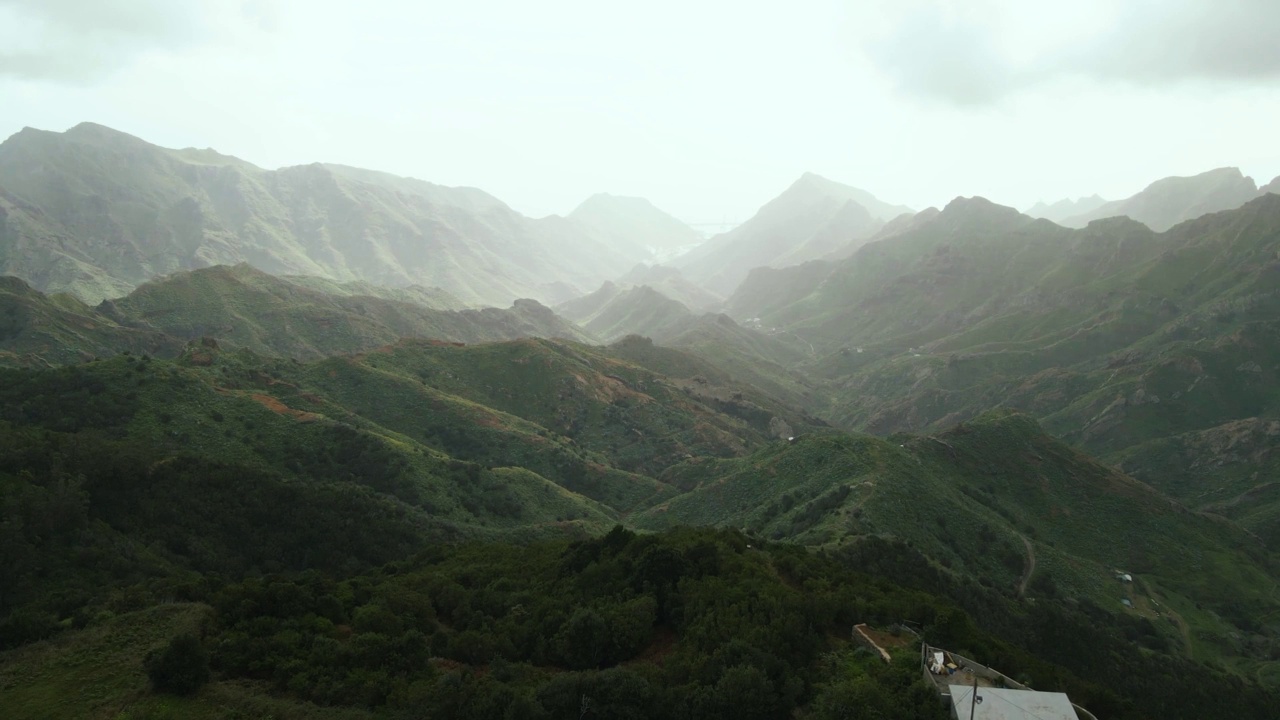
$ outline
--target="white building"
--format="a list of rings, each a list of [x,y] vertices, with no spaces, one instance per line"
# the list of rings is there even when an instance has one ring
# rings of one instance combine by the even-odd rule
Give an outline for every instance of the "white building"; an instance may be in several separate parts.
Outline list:
[[[951,694],[952,708],[952,717],[958,720],[1080,720],[1067,695],[1062,693],[983,687],[977,687],[977,703],[973,700],[974,688],[953,686]]]

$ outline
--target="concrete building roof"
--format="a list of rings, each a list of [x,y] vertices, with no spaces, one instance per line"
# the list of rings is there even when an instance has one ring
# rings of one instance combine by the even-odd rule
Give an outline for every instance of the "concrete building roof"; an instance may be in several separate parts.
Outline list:
[[[1080,720],[1067,695],[1060,693],[981,687],[977,689],[979,703],[973,706],[973,687],[952,686],[951,695],[953,716],[959,720]],[[970,718],[971,707],[974,714]]]

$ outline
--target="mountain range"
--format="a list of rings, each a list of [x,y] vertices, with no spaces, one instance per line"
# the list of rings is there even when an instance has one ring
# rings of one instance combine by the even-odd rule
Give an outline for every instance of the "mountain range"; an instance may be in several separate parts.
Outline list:
[[[244,262],[270,273],[320,276],[339,282],[361,281],[391,287],[437,286],[470,305],[506,305],[520,296],[560,302],[653,257],[654,249],[692,241],[693,233],[653,208],[618,199],[598,198],[579,207],[578,219],[524,217],[487,193],[471,188],[454,188],[338,165],[314,164],[269,171],[210,150],[167,150],[102,126],[85,123],[60,134],[26,128],[0,145],[0,273],[20,276],[42,291],[71,293],[90,303],[122,295],[147,280],[179,270]]]
[[[921,640],[984,660],[1037,689],[1066,691],[1104,718],[1272,717],[1280,689],[1280,459],[1280,198],[1233,169],[1158,181],[1131,199],[1040,204],[1030,213],[965,196],[918,213],[808,173],[745,223],[708,241],[643,199],[594,195],[566,217],[526,218],[487,193],[321,163],[269,171],[209,150],[170,150],[88,123],[59,134],[25,130],[0,146],[0,548],[0,715],[7,717],[562,717],[837,718],[859,713],[940,720],[943,711],[918,668]],[[890,663],[849,641],[853,623],[878,626]]]
[[[1158,180],[1132,197],[1106,203],[1096,196],[1081,199],[1074,207],[1060,203],[1037,212],[1035,207],[1027,213],[1035,217],[1044,217],[1067,227],[1083,227],[1094,220],[1124,215],[1138,221],[1159,232],[1165,231],[1177,224],[1210,213],[1237,208],[1254,198],[1272,191],[1266,186],[1259,188],[1252,179],[1243,175],[1238,168],[1229,167],[1216,169],[1190,177],[1171,177]],[[1274,189],[1276,180],[1268,186]]]
[[[825,379],[829,405],[809,409],[837,424],[880,434],[941,429],[995,407],[1013,407],[1036,415],[1053,432],[1200,508],[1224,503],[1255,532],[1274,538],[1273,499],[1265,492],[1269,422],[1280,415],[1277,399],[1277,275],[1280,270],[1280,196],[1267,194],[1238,209],[1207,215],[1159,234],[1126,217],[1097,221],[1080,230],[1066,229],[978,199],[956,199],[933,220],[889,240],[865,246],[846,260],[754,273],[729,303],[731,315],[756,318],[814,344],[817,357],[797,369],[804,375]],[[1220,449],[1171,474],[1153,459],[1170,446]],[[1211,478],[1210,467],[1235,466],[1230,483]],[[1240,448],[1232,453],[1228,440],[1212,438],[1239,437]]]
[[[1075,200],[1065,199],[1050,204],[1040,201],[1024,212],[1030,217],[1047,219],[1059,224],[1064,224],[1070,218],[1092,212],[1108,203],[1097,194],[1091,196],[1079,198]]]

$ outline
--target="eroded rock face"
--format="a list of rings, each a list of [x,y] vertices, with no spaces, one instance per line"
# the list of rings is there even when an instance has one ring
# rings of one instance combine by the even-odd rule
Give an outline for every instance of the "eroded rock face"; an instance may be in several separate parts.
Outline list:
[[[774,437],[782,438],[786,438],[794,436],[793,428],[784,420],[774,415],[769,422],[769,434]]]

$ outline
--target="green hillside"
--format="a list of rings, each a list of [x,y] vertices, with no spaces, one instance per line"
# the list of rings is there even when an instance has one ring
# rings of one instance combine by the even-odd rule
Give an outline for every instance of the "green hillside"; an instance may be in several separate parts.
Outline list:
[[[629,272],[618,279],[618,283],[624,286],[647,286],[693,310],[698,313],[718,310],[724,302],[724,297],[704,289],[690,281],[675,267],[663,265],[650,265],[638,264]]]
[[[1280,241],[1280,197],[1268,194],[1236,210],[1203,216],[1158,234],[1123,218],[1095,222],[1082,230],[1068,230],[977,199],[954,201],[934,219],[861,249],[845,260],[756,273],[728,305],[737,313],[760,313],[761,323],[813,344],[815,355],[790,367],[823,389],[824,405],[808,407],[834,424],[875,433],[938,431],[999,406],[1034,414],[1054,434],[1123,468],[1196,509],[1237,499],[1232,516],[1247,517],[1253,530],[1273,538],[1271,501],[1249,490],[1268,481],[1260,464],[1247,462],[1226,482],[1183,470],[1223,461],[1221,454],[1190,457],[1178,472],[1168,473],[1170,443],[1207,449],[1214,446],[1193,438],[1239,421],[1266,423],[1280,416],[1276,368],[1279,306],[1275,278]]]
[[[623,289],[607,284],[596,292],[574,301],[557,306],[557,312],[580,326],[589,334],[607,343],[617,340],[627,335],[640,335],[663,341],[679,334],[693,321],[695,315],[688,307],[654,289],[644,285]]]
[[[302,282],[274,277],[243,264],[176,273],[147,283],[126,296],[90,308],[69,296],[43,296],[15,278],[5,278],[0,294],[6,326],[0,337],[0,360],[5,364],[66,363],[127,350],[172,357],[186,341],[213,335],[228,347],[239,347],[263,354],[304,360],[374,349],[408,337],[431,338],[445,342],[479,342],[531,337],[556,337],[586,341],[590,337],[534,300],[518,300],[509,308],[447,310],[425,307],[408,291],[385,291],[378,296],[351,294],[358,286],[336,286],[313,280]]]
[[[588,295],[556,306],[556,312],[579,325],[585,332],[607,343],[621,342],[630,336],[640,337],[703,359],[702,367],[716,367],[736,379],[741,386],[755,388],[798,408],[816,407],[820,404],[813,394],[814,384],[792,369],[796,363],[814,353],[811,343],[795,335],[763,333],[757,321],[742,326],[723,313],[697,314],[662,291],[645,285],[626,288],[610,282]],[[702,372],[678,375],[684,379],[707,374]]]
[[[138,717],[252,715],[339,717],[426,707],[446,716],[556,716],[588,694],[601,707],[631,708],[641,716],[743,717],[743,697],[763,717],[836,717],[850,697],[892,716],[934,717],[941,707],[918,686],[913,638],[890,667],[848,645],[849,624],[916,622],[932,641],[963,648],[1013,673],[1029,673],[1110,717],[1145,717],[1141,708],[1160,707],[1164,717],[1196,717],[1216,688],[1229,687],[1238,717],[1266,717],[1272,698],[1240,677],[1274,681],[1274,560],[1259,542],[1220,517],[1197,514],[1046,436],[1022,415],[985,417],[939,436],[878,439],[837,433],[749,389],[705,360],[633,338],[606,349],[550,339],[474,345],[409,340],[374,352],[300,363],[198,341],[173,361],[127,355],[61,368],[0,370],[0,526],[6,587],[0,607],[0,684],[0,710]],[[147,689],[137,663],[178,636],[204,605],[214,609],[198,630],[213,673],[207,686],[186,699]],[[1169,695],[1153,689],[1186,672],[1202,682]],[[727,525],[747,533],[668,529],[683,524]],[[796,441],[771,440],[776,421],[792,425]],[[658,535],[604,530],[620,520]],[[1062,635],[1089,639],[1088,648],[1054,639]],[[1135,575],[1132,585],[1115,579],[1116,568]],[[90,672],[88,658],[112,658]]]
[[[347,718],[411,714],[465,718],[552,718],[583,711],[622,717],[843,719],[854,706],[889,717],[941,720],[946,712],[919,675],[917,637],[898,623],[912,623],[933,643],[962,648],[1045,690],[1064,691],[1103,718],[1204,717],[1223,711],[1240,718],[1267,718],[1275,698],[1230,676],[1159,650],[1150,622],[1110,623],[1087,603],[1076,609],[1048,600],[1028,609],[975,584],[920,570],[924,558],[905,546],[879,541],[824,555],[731,532],[689,529],[642,536],[618,528],[595,540],[514,546],[483,543],[429,547],[411,557],[357,575],[313,571],[233,579],[194,576],[186,584],[128,588],[129,602],[158,606],[102,608],[53,639],[0,653],[0,710],[9,718],[64,716],[116,718],[222,717]],[[207,662],[209,681],[186,696],[148,683],[148,660],[185,639],[197,668]],[[848,627],[862,620],[881,625],[900,638],[889,664],[849,641]],[[913,584],[886,579],[909,569]]]
[[[463,302],[440,288],[415,285],[404,287],[389,287],[362,281],[339,282],[320,277],[295,275],[282,277],[288,282],[332,295],[377,297],[382,299],[413,303],[433,310],[463,310],[467,307]]]
[[[1016,414],[987,415],[936,436],[898,435],[887,441],[866,436],[814,435],[775,444],[748,457],[729,460],[696,459],[668,471],[662,479],[688,492],[631,518],[638,527],[657,529],[687,524],[735,527],[767,537],[835,548],[870,535],[901,539],[953,572],[1012,595],[1084,599],[1120,611],[1122,599],[1142,600],[1130,613],[1162,622],[1166,634],[1184,646],[1180,633],[1184,622],[1193,628],[1193,639],[1182,650],[1203,659],[1239,655],[1236,635],[1241,628],[1274,638],[1273,622],[1280,605],[1273,578],[1280,564],[1262,542],[1220,517],[1190,511],[1147,486],[1102,465],[1043,433],[1030,418]],[[1272,660],[1265,652],[1240,660],[1253,673]],[[1139,577],[1138,586],[1119,581],[1119,571]],[[1156,597],[1167,609],[1158,611],[1149,602]]]
[[[269,473],[288,489],[289,477],[340,483],[355,480],[375,503],[392,502],[408,522],[454,534],[553,530],[561,522],[599,523],[672,491],[652,477],[689,456],[736,456],[766,443],[779,422],[802,429],[812,420],[750,390],[723,398],[709,388],[694,392],[687,384],[583,346],[541,341],[465,346],[429,341],[406,342],[377,352],[302,364],[223,349],[212,339],[190,345],[174,362],[129,355],[43,372],[4,370],[5,411],[1,416],[19,434],[34,426],[73,439],[104,432],[111,441],[144,448],[147,457],[186,457]]]
[[[180,349],[182,341],[150,328],[138,328],[120,324],[69,295],[47,296],[33,289],[22,280],[12,277],[0,277],[0,366],[38,366],[78,362],[98,356],[107,356],[126,351],[172,356]]]

